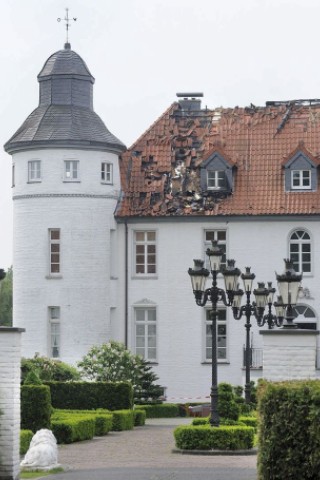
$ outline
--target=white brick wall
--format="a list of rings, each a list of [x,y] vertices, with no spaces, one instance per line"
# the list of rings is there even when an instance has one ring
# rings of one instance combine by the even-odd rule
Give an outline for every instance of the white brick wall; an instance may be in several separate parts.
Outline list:
[[[20,456],[19,452],[20,438],[20,372],[21,350],[21,333],[24,329],[14,328],[0,327],[0,425],[0,479],[13,480],[19,478],[20,464]]]
[[[304,330],[276,330],[270,331],[262,332],[263,338],[263,377],[269,380],[275,381],[299,379],[315,378],[316,374],[315,364],[316,352],[316,341],[318,332],[312,331],[308,332]]]

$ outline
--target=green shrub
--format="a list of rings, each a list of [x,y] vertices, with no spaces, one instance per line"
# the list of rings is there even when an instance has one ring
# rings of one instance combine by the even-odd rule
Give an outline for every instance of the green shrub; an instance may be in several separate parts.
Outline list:
[[[84,440],[88,440],[93,438],[95,433],[95,420],[94,416],[77,415],[73,415],[68,419],[52,421],[51,429],[57,440],[57,443],[61,444],[65,444]]]
[[[133,411],[134,417],[134,426],[143,426],[145,425],[146,415],[146,411],[141,409],[136,409]]]
[[[141,409],[145,410],[146,414],[146,418],[171,418],[179,416],[179,406],[176,404],[153,404],[151,405],[136,405],[135,409]]]
[[[235,400],[235,396],[232,385],[225,383],[220,383],[218,386],[218,410],[219,416],[223,418],[237,421],[239,417],[240,409],[238,405]]]
[[[20,455],[24,455],[27,451],[29,447],[31,440],[34,434],[33,433],[31,430],[20,430]]]
[[[180,426],[174,430],[174,434],[176,445],[176,447],[185,450],[238,450],[251,449],[254,444],[254,430],[252,427],[242,426],[228,426],[212,427],[208,425],[201,426]]]
[[[120,410],[118,411],[114,411],[112,412],[113,418],[112,431],[132,430],[134,426],[134,415],[133,410]]]
[[[24,385],[42,385],[42,381],[41,381],[39,376],[38,375],[35,371],[30,371],[27,375],[24,382]]]
[[[75,417],[80,418],[93,418],[95,421],[95,436],[100,436],[105,435],[112,430],[113,417],[112,413],[106,410],[98,410],[94,411],[88,410],[62,410],[54,409],[52,416],[52,421],[56,422],[63,421],[75,418]]]
[[[80,380],[80,374],[76,368],[61,361],[35,355],[35,357],[27,359],[22,357],[21,364],[21,383],[25,384],[25,380],[29,372],[35,372],[39,377],[43,381],[63,381],[61,382]]]
[[[21,388],[21,429],[32,430],[34,433],[41,428],[46,428],[50,429],[51,405],[50,390],[46,385],[23,385]]]
[[[130,383],[84,382],[72,382],[68,383],[60,382],[45,382],[49,386],[51,391],[52,407],[60,409],[66,409],[95,410],[100,408],[109,410],[126,409],[131,409],[133,406],[133,389]]]
[[[288,480],[303,479],[314,480],[319,479],[320,459],[320,381],[302,381],[274,383],[263,382],[260,383],[258,395],[259,429],[258,470],[260,480]]]
[[[240,416],[238,421],[245,425],[252,427],[255,429],[255,433],[257,430],[258,425],[258,421],[257,417],[249,416],[251,417],[245,416]]]

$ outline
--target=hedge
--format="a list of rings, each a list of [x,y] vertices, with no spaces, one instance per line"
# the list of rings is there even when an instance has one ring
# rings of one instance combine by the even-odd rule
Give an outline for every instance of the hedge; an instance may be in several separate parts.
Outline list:
[[[176,404],[172,404],[166,403],[168,404],[160,404],[140,405],[136,405],[135,408],[136,410],[140,409],[145,410],[146,414],[146,418],[171,418],[179,416],[179,406]]]
[[[62,382],[44,382],[50,387],[52,406],[59,409],[68,409],[93,410],[101,408],[110,410],[129,409],[133,408],[133,389],[131,384],[126,382],[113,383],[111,382],[72,382],[68,383]]]
[[[32,430],[34,433],[41,428],[46,428],[50,429],[51,406],[50,389],[46,385],[23,385],[21,388],[21,429],[28,430]]]
[[[185,450],[244,450],[251,449],[254,444],[254,430],[252,427],[242,426],[229,426],[211,427],[210,425],[196,426],[179,426],[174,431],[174,435],[177,448]]]
[[[133,410],[134,420],[134,426],[145,426],[146,414],[145,410],[139,409],[135,409],[137,410]]]
[[[34,434],[33,433],[31,430],[20,430],[20,455],[23,455],[28,451],[30,443]]]
[[[240,416],[238,421],[235,421],[221,418],[220,421],[220,425],[226,425],[230,426],[237,425],[243,425],[249,426],[254,428],[256,433],[257,429],[258,421],[256,417],[252,417]],[[202,425],[206,425],[210,423],[210,417],[195,417],[192,421],[192,425],[197,426]]]
[[[95,418],[92,416],[78,415],[72,415],[72,417],[64,420],[60,420],[52,421],[51,429],[59,444],[66,444],[79,441],[93,439],[95,432]]]
[[[259,435],[258,468],[259,480],[290,480],[303,479],[314,480],[319,479],[320,463],[320,381],[295,381],[276,383],[270,383],[263,381],[260,385],[258,395],[259,399],[258,408],[260,418]]]
[[[134,426],[134,415],[133,410],[120,410],[118,411],[113,411],[112,414],[113,416],[112,431],[132,430]]]
[[[113,419],[112,413],[107,410],[98,410],[94,411],[86,410],[63,410],[55,409],[52,416],[52,421],[68,421],[68,419],[73,419],[75,414],[76,417],[94,418],[95,422],[95,436],[102,436],[107,434],[112,428]]]

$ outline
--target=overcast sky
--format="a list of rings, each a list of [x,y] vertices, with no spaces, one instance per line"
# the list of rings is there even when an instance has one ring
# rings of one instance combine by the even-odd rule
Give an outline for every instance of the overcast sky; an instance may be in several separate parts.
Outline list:
[[[72,48],[84,59],[96,81],[94,88],[94,108],[111,131],[129,147],[176,99],[176,92],[197,91],[204,92],[203,105],[212,108],[222,106],[227,107],[265,104],[266,100],[283,100],[303,98],[320,98],[320,31],[320,0],[83,0],[0,0],[0,69],[0,144],[4,144],[38,104],[38,88],[37,75],[48,57],[63,47],[65,40],[64,22],[57,22],[57,17],[65,17],[65,7],[69,7],[69,16],[78,18],[70,27],[70,41]],[[0,158],[0,268],[8,268],[12,263],[11,157],[1,149]]]

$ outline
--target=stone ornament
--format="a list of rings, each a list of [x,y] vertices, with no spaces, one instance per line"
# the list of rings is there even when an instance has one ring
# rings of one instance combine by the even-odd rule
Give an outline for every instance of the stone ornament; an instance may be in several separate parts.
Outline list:
[[[22,461],[20,465],[23,470],[50,470],[59,467],[58,460],[58,452],[57,443],[56,439],[51,430],[45,429],[41,429],[33,436],[28,450],[23,461]]]

